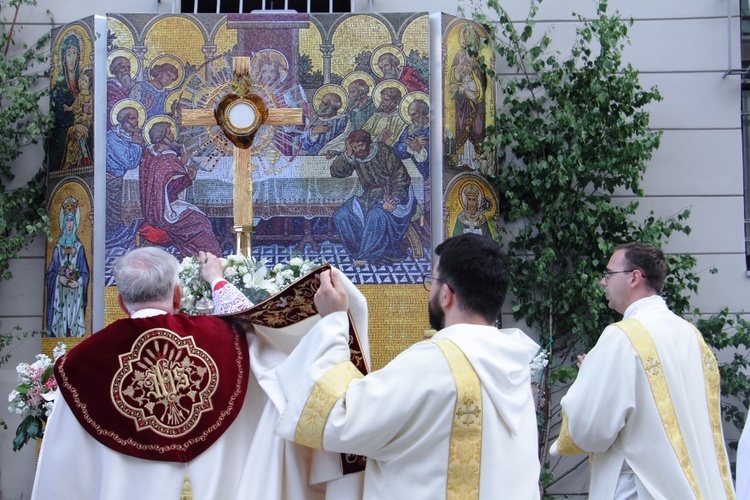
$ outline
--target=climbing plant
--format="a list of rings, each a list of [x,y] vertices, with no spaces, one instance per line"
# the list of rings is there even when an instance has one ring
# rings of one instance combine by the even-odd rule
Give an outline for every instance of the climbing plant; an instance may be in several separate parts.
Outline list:
[[[13,276],[9,269],[11,261],[39,235],[46,235],[49,219],[44,207],[45,173],[47,168],[43,162],[36,165],[24,163],[24,171],[19,170],[19,160],[27,149],[41,143],[51,126],[52,118],[41,105],[48,94],[48,87],[44,85],[46,64],[49,53],[49,34],[29,45],[18,41],[19,28],[16,22],[20,9],[24,6],[36,6],[36,0],[10,0],[0,2],[0,286],[6,285]],[[9,351],[16,342],[37,332],[25,332],[16,326],[4,333],[0,333],[0,366],[9,359]],[[5,422],[0,418],[0,425],[5,426]]]
[[[575,356],[592,348],[605,326],[615,320],[615,313],[608,308],[599,282],[609,257],[618,244],[637,240],[663,247],[674,233],[689,234],[689,208],[664,219],[652,213],[639,217],[639,200],[644,194],[641,184],[648,163],[660,142],[660,132],[650,129],[647,105],[662,99],[658,89],[641,86],[638,71],[621,59],[632,21],[607,12],[607,0],[599,0],[593,18],[577,15],[576,38],[568,54],[553,49],[549,33],[536,34],[534,18],[542,0],[531,0],[526,22],[513,22],[497,0],[470,0],[462,8],[487,31],[475,39],[470,52],[498,91],[498,103],[481,150],[484,157],[497,159],[498,170],[488,175],[498,193],[499,209],[505,218],[503,239],[511,261],[513,314],[536,332],[549,360],[536,381],[538,406],[539,454],[543,469],[540,485],[542,495],[587,459],[574,462],[549,456],[549,449],[558,434],[561,421],[559,400],[576,375]],[[727,310],[706,319],[690,306],[690,301],[700,281],[692,255],[668,254],[669,275],[663,293],[673,312],[694,317],[714,349],[749,347],[748,323],[741,318],[730,318]],[[748,365],[741,351],[721,367],[725,417],[741,425],[750,393],[743,370]],[[739,405],[729,403],[727,396],[737,397]],[[482,55],[490,48],[494,61]]]

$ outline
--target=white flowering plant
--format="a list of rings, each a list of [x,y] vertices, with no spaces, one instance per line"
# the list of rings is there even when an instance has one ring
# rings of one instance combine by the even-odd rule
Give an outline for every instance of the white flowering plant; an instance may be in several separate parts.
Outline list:
[[[530,364],[530,374],[532,383],[536,381],[533,379],[538,379],[543,371],[547,366],[549,362],[549,352],[545,349],[541,349],[533,359]]]
[[[219,259],[223,269],[224,278],[242,291],[249,300],[256,304],[275,294],[315,268],[316,264],[311,261],[296,257],[291,258],[286,262],[277,264],[269,270],[266,259],[259,260],[241,255],[231,255]],[[212,292],[209,284],[202,278],[199,265],[196,257],[187,257],[182,260],[179,278],[183,293],[181,305],[181,311],[190,315],[202,314],[202,304],[212,299]]]
[[[34,364],[20,363],[16,368],[19,383],[9,395],[9,411],[24,416],[23,420],[16,431],[16,436],[13,441],[13,450],[18,452],[29,440],[43,437],[44,426],[52,410],[58,387],[53,372],[54,362],[66,353],[66,345],[59,342],[53,350],[53,359],[44,354],[37,354]]]

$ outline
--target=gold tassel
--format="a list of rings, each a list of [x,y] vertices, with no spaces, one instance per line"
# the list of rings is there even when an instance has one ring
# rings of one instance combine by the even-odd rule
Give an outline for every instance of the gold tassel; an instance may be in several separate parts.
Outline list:
[[[180,500],[193,500],[192,490],[189,478],[186,470],[185,476],[184,476]]]

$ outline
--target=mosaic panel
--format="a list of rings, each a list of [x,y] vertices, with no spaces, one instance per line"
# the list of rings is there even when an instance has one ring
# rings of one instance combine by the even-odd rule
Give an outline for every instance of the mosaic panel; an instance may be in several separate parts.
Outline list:
[[[111,15],[108,40],[107,229],[105,281],[110,282],[112,256],[139,245],[159,245],[181,258],[205,250],[226,255],[235,252],[236,244],[232,229],[238,212],[252,212],[252,251],[255,256],[280,245],[285,250],[272,252],[272,262],[311,250],[314,258],[323,242],[341,246],[332,265],[351,269],[350,276],[356,284],[374,273],[390,276],[399,263],[430,265],[429,196],[429,23],[426,14],[371,15],[303,14],[183,16]],[[183,117],[195,111],[214,109],[235,83],[236,57],[249,58],[249,83],[269,109],[302,109],[303,122],[261,126],[250,145],[252,205],[242,207],[233,189],[236,149],[211,117],[202,125],[184,126]],[[353,169],[344,159],[350,133],[368,148]],[[407,273],[398,277],[397,282],[415,283],[420,278]]]
[[[44,293],[44,327],[51,337],[74,339],[89,335],[92,330],[92,285],[94,281],[93,258],[93,235],[94,128],[94,40],[92,27],[93,17],[53,30],[51,55],[51,109],[54,114],[54,128],[49,141],[47,208],[51,221],[50,228],[51,238],[46,247],[46,267]]]
[[[429,17],[423,13],[363,14],[280,14],[182,15],[112,14],[107,19],[107,39],[94,41],[91,19],[66,25],[54,31],[52,106],[58,119],[50,153],[49,210],[53,215],[77,203],[78,215],[61,213],[56,238],[62,240],[71,219],[89,269],[88,283],[64,309],[74,324],[82,316],[87,327],[59,330],[89,334],[91,327],[92,244],[104,237],[104,265],[95,279],[104,284],[104,298],[97,298],[95,306],[104,308],[105,325],[121,317],[111,272],[113,260],[133,247],[159,245],[180,258],[205,250],[225,255],[236,252],[235,226],[238,214],[251,215],[253,255],[272,264],[297,256],[332,264],[347,274],[367,296],[370,306],[370,335],[374,368],[380,368],[411,343],[421,340],[427,327],[427,296],[421,286],[421,274],[431,272],[431,197],[429,51]],[[498,227],[497,199],[482,175],[495,167],[478,152],[494,103],[494,92],[471,67],[465,42],[469,30],[482,29],[461,19],[443,15],[441,60],[444,121],[436,140],[442,139],[443,223],[445,236],[469,230],[495,235]],[[239,171],[238,151],[211,113],[226,96],[238,90],[238,85],[248,85],[269,110],[301,110],[302,121],[261,125],[251,138],[249,169]],[[93,235],[93,129],[90,116],[106,123],[106,160],[96,165],[106,179],[105,235]],[[100,93],[106,92],[106,109],[96,114],[91,100],[86,101],[86,69],[93,71],[94,45],[108,53]],[[238,196],[233,184],[243,178],[249,178]],[[204,112],[201,125],[187,125],[197,113]],[[50,266],[57,242],[47,248]],[[346,156],[358,158],[353,167],[345,161]]]
[[[495,101],[494,87],[477,67],[467,48],[472,38],[485,34],[480,25],[464,19],[444,14],[442,19],[443,65],[443,167],[444,233],[446,237],[466,232],[472,232],[497,238],[500,218],[496,193],[483,175],[494,172],[496,165],[493,157],[482,153],[481,146],[485,139],[485,128],[492,124]],[[483,55],[487,61],[493,61],[492,51],[487,49]]]

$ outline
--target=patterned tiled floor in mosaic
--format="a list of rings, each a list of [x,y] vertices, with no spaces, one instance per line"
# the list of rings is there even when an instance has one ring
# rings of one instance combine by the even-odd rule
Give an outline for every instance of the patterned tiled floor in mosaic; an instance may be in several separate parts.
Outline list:
[[[269,267],[294,257],[300,257],[322,263],[326,262],[341,270],[356,284],[368,285],[373,284],[410,284],[421,283],[422,274],[431,272],[431,263],[427,256],[415,259],[407,249],[408,257],[401,261],[385,266],[366,265],[359,268],[353,268],[351,259],[341,244],[324,241],[319,244],[317,253],[312,251],[311,245],[305,245],[304,251],[300,252],[296,245],[286,247],[281,245],[264,245],[253,249],[253,254],[256,259],[267,259]],[[115,285],[114,280],[111,275],[111,271],[114,260],[126,252],[126,248],[119,245],[108,244],[106,254],[106,287]],[[168,246],[167,250],[180,258],[176,248]],[[123,233],[122,239],[127,240],[130,236]]]

